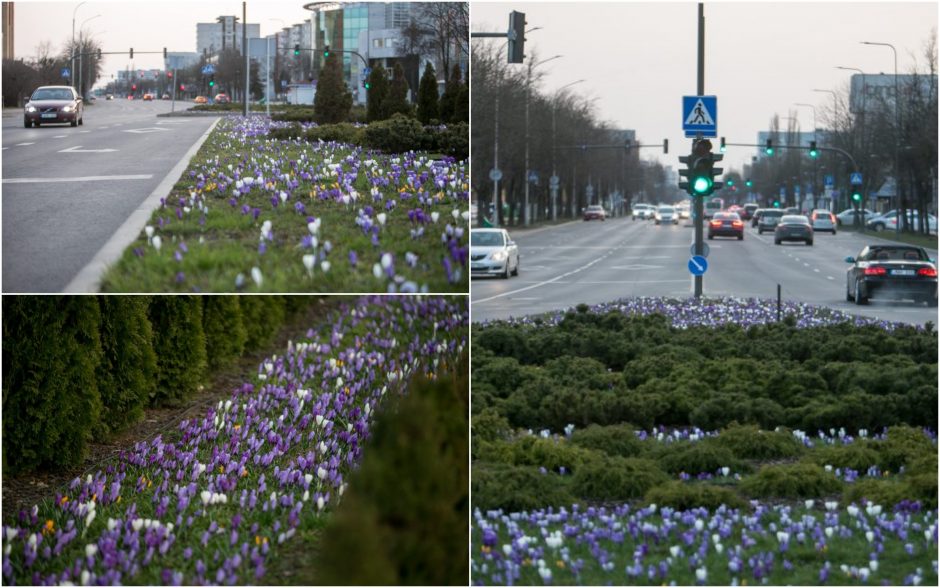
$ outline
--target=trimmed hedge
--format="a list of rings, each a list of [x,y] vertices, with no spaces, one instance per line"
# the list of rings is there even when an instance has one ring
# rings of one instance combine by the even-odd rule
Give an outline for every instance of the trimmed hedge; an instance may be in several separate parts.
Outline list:
[[[72,465],[81,462],[86,443],[100,414],[101,404],[95,377],[95,368],[101,357],[98,326],[99,312],[97,299],[92,296],[12,296],[3,296],[3,468],[11,472],[47,467]]]
[[[202,324],[202,300],[194,296],[158,296],[153,298],[149,311],[154,335],[154,349],[157,355],[158,373],[154,405],[171,405],[178,404],[192,396],[205,381],[207,364],[206,340]]]
[[[452,376],[436,381],[418,380],[401,400],[382,410],[360,467],[351,477],[348,491],[326,530],[318,557],[319,583],[331,585],[465,585],[469,570],[467,557],[453,557],[468,552],[469,480],[467,426],[469,387],[466,357],[457,377]],[[394,489],[394,499],[390,499],[389,489]]]

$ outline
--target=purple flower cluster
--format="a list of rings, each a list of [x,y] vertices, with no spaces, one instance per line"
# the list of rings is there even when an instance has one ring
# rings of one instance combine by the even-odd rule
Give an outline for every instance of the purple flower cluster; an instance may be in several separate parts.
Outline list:
[[[376,412],[381,410],[384,397],[405,393],[412,374],[433,374],[442,363],[453,366],[467,345],[468,308],[464,299],[366,297],[342,306],[324,329],[308,331],[305,340],[289,343],[285,354],[263,360],[255,377],[200,417],[181,422],[171,441],[160,436],[136,445],[105,468],[75,481],[53,501],[20,513],[13,524],[2,529],[4,548],[2,572],[5,584],[117,584],[121,583],[214,584],[256,581],[264,576],[268,554],[337,504],[347,487],[347,475],[358,464]]]

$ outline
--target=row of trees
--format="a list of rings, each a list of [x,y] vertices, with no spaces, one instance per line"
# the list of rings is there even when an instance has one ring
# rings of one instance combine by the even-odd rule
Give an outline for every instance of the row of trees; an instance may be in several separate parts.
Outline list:
[[[851,89],[848,83],[836,90],[832,101],[821,109],[820,121],[826,130],[818,134],[819,147],[834,147],[849,152],[859,166],[854,170],[848,158],[833,152],[822,151],[818,160],[811,160],[806,150],[781,150],[772,157],[765,157],[744,171],[754,182],[754,190],[764,196],[764,205],[769,205],[781,187],[785,187],[787,196],[785,205],[797,205],[793,198],[794,186],[815,183],[814,195],[818,199],[824,174],[834,175],[837,187],[843,195],[838,207],[852,206],[847,197],[849,173],[862,171],[864,182],[862,189],[868,207],[872,206],[869,196],[883,187],[886,181],[895,176],[895,145],[900,144],[895,197],[882,207],[919,211],[917,226],[904,226],[903,230],[927,233],[926,212],[936,213],[938,111],[936,34],[932,34],[923,45],[922,61],[916,63],[899,84],[901,125],[898,130],[894,98],[881,95],[854,101],[854,108],[850,106]],[[791,111],[785,128],[780,125],[781,117],[775,114],[771,119],[770,131],[776,145],[796,145],[798,141],[797,129],[792,119],[797,114]]]
[[[3,298],[3,470],[20,471],[46,466],[69,466],[81,463],[87,440],[116,433],[142,418],[144,407],[178,404],[195,394],[214,372],[227,366],[244,352],[268,344],[286,317],[310,303],[309,297],[166,296],[142,297],[90,296],[8,296]]]
[[[527,55],[525,64],[521,66],[506,63],[504,51],[496,45],[479,43],[473,47],[474,86],[473,111],[476,122],[472,127],[472,184],[475,197],[481,204],[481,215],[489,218],[493,197],[493,182],[488,175],[493,167],[501,169],[500,204],[496,220],[501,224],[512,225],[525,220],[524,206],[526,181],[525,156],[526,142],[529,147],[529,169],[537,173],[538,181],[529,185],[529,200],[535,219],[550,218],[552,208],[549,178],[554,172],[560,179],[556,212],[560,218],[577,217],[588,204],[610,204],[612,195],[617,192],[624,197],[624,210],[639,198],[655,201],[671,199],[674,189],[665,183],[665,170],[657,163],[640,160],[636,149],[626,149],[624,135],[598,119],[592,100],[568,91],[549,93],[540,90],[541,74],[530,65],[538,62],[537,55]],[[528,133],[526,127],[526,89],[528,81]],[[613,147],[580,148],[581,145]]]
[[[69,39],[61,53],[54,53],[51,43],[47,42],[39,43],[34,58],[14,60],[4,59],[2,65],[3,106],[8,107],[22,106],[24,97],[29,96],[36,87],[44,85],[71,85],[71,78],[61,76],[63,71],[72,67],[71,55],[75,55],[74,69],[71,73],[76,82],[75,86],[83,97],[101,76],[102,64],[97,54],[101,47],[100,42],[81,33],[74,43]]]

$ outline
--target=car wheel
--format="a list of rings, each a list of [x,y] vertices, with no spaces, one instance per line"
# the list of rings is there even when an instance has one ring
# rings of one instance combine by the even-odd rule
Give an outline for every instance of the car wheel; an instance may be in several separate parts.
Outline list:
[[[713,235],[709,234],[707,237],[708,240],[713,240]]]
[[[519,274],[520,267],[520,262],[517,258],[517,263],[512,274],[514,276],[518,276]]]
[[[836,229],[833,229],[832,232],[832,233],[834,237],[837,233]]]
[[[29,120],[24,120],[24,127],[27,128],[31,128],[32,124]]]
[[[779,245],[781,244],[781,240],[777,239],[774,240],[775,245]]]
[[[807,240],[806,243],[807,246],[812,246],[813,244],[813,240]]]
[[[503,273],[501,277],[504,279],[509,279],[510,275],[510,271],[509,262],[508,259]]]
[[[78,123],[78,121],[77,120],[74,120],[70,121],[70,126],[73,127],[77,127]]]
[[[79,119],[78,124],[82,126],[83,126],[83,117]]]
[[[860,282],[856,281],[854,297],[854,301],[856,305],[866,305],[868,302],[868,298],[862,295],[862,290]]]
[[[738,240],[743,240],[744,238],[743,232],[742,234],[738,236]]]
[[[849,285],[848,281],[847,280],[846,287],[846,301],[851,302],[854,300],[852,293],[850,292]]]
[[[763,234],[763,230],[759,229],[758,230],[758,234],[761,235]]]
[[[885,229],[885,225],[881,223],[877,223],[873,225],[873,229],[877,232],[881,232]]]

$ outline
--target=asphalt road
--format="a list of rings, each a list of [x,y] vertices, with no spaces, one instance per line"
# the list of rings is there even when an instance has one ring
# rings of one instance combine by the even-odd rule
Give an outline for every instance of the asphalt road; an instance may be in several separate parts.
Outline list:
[[[4,293],[39,292],[61,292],[77,273],[88,263],[129,216],[151,193],[214,121],[214,117],[157,118],[157,114],[171,111],[170,101],[133,101],[117,98],[112,101],[100,100],[85,109],[83,126],[54,125],[25,129],[21,114],[2,117],[2,289]],[[177,102],[176,110],[186,109],[191,104]]]
[[[692,279],[688,269],[693,233],[691,226],[658,226],[648,221],[631,221],[628,217],[603,221],[579,222],[525,231],[509,231],[521,250],[520,276],[504,280],[497,278],[474,278],[471,283],[471,309],[474,322],[566,308],[580,303],[595,304],[623,297],[648,296],[687,297],[692,295]],[[858,307],[845,300],[846,256],[854,256],[867,244],[883,240],[846,232],[836,234],[817,233],[812,248],[796,242],[775,246],[771,232],[760,236],[748,224],[744,241],[720,237],[709,242],[708,268],[702,284],[705,296],[721,296],[775,298],[777,283],[782,286],[782,298],[887,320],[921,324],[930,321],[937,323],[937,309],[909,302],[871,301],[868,306]],[[936,260],[937,250],[930,250]]]

